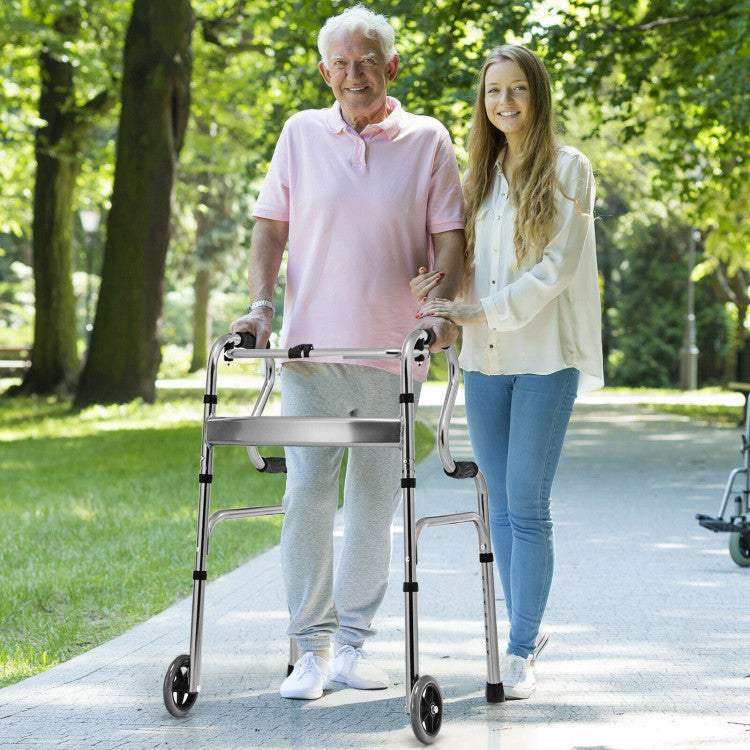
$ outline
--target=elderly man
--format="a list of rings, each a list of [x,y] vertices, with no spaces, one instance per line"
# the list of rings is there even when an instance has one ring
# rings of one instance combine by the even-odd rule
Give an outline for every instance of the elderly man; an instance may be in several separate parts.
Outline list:
[[[246,315],[231,323],[232,332],[251,331],[262,348],[270,336],[274,309],[271,301],[285,246],[288,242],[287,284],[281,337],[283,346],[312,342],[316,348],[388,348],[399,345],[414,327],[416,306],[408,283],[420,266],[432,265],[445,273],[439,295],[453,297],[463,272],[463,210],[456,158],[446,129],[433,118],[409,114],[385,91],[399,70],[394,31],[386,19],[358,5],[327,21],[319,33],[320,72],[337,100],[330,109],[298,112],[285,123],[255,208],[248,277],[251,304]],[[359,689],[386,688],[389,677],[361,650],[387,588],[391,551],[390,526],[400,498],[400,454],[396,447],[350,449],[345,488],[343,550],[334,575],[332,534],[343,448],[286,448],[287,476],[281,544],[282,567],[290,615],[289,636],[296,639],[301,657],[279,691],[284,698],[319,699],[328,679]],[[394,360],[332,361],[284,362],[281,382],[282,414],[289,416],[398,416],[399,363]],[[430,319],[437,337],[433,350],[452,344],[458,332],[447,320]],[[423,367],[415,380],[425,380]]]

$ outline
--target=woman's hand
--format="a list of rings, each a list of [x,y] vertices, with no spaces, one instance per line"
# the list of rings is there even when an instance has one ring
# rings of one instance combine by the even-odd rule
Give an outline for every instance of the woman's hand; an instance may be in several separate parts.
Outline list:
[[[439,284],[444,276],[443,271],[435,271],[429,272],[425,267],[419,267],[419,275],[410,281],[410,288],[413,295],[419,303],[424,301],[428,293]]]
[[[486,316],[482,305],[478,303],[474,304],[461,301],[453,301],[438,298],[423,302],[416,316],[417,320],[430,316],[435,316],[445,318],[458,325],[464,326],[486,324]]]

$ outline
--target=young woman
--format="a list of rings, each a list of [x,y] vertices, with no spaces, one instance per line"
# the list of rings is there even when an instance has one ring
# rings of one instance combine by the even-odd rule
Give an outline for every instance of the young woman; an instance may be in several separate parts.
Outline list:
[[[500,664],[506,697],[527,699],[535,689],[534,658],[553,573],[554,556],[550,493],[576,394],[602,386],[601,313],[593,218],[595,184],[590,163],[581,152],[559,143],[554,135],[550,81],[543,63],[533,52],[517,45],[494,49],[482,67],[469,142],[469,168],[464,180],[467,247],[467,270],[463,300],[424,299],[441,277],[422,268],[411,289],[422,303],[418,316],[439,315],[465,327],[460,361],[464,374],[467,419],[475,457],[488,486],[492,540],[506,602],[510,627],[507,651]]]

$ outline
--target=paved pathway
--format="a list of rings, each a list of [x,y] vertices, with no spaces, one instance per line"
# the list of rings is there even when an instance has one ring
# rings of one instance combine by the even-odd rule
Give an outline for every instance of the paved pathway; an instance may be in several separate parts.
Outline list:
[[[530,700],[488,705],[484,700],[485,669],[481,620],[481,592],[474,529],[465,525],[424,530],[420,545],[420,671],[435,676],[442,688],[445,703],[443,727],[434,746],[451,750],[648,750],[659,748],[744,748],[750,746],[750,571],[739,568],[729,559],[726,534],[712,534],[696,525],[695,512],[715,513],[729,470],[740,463],[740,430],[712,427],[594,398],[577,404],[553,496],[558,563],[544,626],[552,639],[537,667],[538,691]],[[404,709],[401,518],[396,516],[391,586],[376,623],[380,633],[369,648],[392,675],[392,685],[385,691],[332,690],[316,702],[285,701],[276,692],[286,664],[285,613],[277,548],[209,584],[205,628],[202,693],[190,714],[181,721],[168,716],[162,704],[161,681],[171,658],[187,650],[191,602],[184,601],[109,643],[0,692],[0,748],[192,749],[287,748],[419,748]],[[474,508],[473,483],[446,479],[434,454],[418,468],[418,514],[425,515]],[[466,455],[467,443],[458,408],[452,445],[456,456]],[[507,628],[497,581],[500,636]]]

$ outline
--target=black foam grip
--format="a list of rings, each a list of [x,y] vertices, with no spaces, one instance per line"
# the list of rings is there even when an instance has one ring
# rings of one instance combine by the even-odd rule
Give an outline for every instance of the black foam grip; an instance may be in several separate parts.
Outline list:
[[[256,347],[256,339],[255,335],[251,332],[239,332],[240,342],[236,348],[255,349]]]

